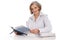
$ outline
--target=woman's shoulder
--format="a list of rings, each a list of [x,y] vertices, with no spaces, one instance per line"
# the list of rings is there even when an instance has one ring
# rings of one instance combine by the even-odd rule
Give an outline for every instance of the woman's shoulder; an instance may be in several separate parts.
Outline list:
[[[48,16],[47,14],[41,13],[40,12],[40,17],[44,17],[44,18]]]
[[[31,15],[28,20],[28,21],[32,21],[33,19],[33,15]]]
[[[41,12],[40,15],[41,16],[46,16],[48,15]]]
[[[31,20],[33,20],[33,15],[28,18]]]
[[[41,18],[45,20],[49,19],[47,14],[41,13],[40,15],[40,19]]]

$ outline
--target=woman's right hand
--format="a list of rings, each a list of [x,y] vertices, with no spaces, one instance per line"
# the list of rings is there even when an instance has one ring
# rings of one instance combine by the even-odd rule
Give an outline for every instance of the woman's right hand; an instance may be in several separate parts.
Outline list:
[[[34,30],[30,30],[30,33],[34,33]]]

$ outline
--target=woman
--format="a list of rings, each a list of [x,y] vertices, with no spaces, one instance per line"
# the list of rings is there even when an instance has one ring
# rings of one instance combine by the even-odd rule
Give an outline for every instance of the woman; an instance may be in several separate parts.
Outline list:
[[[47,33],[51,32],[52,28],[49,20],[46,14],[41,13],[41,4],[36,1],[35,1],[31,3],[30,6],[30,10],[32,15],[29,19],[26,24],[27,24],[27,25],[30,29],[30,33],[35,34]]]
[[[26,23],[28,28],[29,28],[30,33],[34,34],[38,34],[47,33],[51,32],[52,28],[49,20],[46,14],[43,14],[41,11],[41,4],[40,4],[36,1],[35,1],[31,3],[30,6],[30,10],[32,15]],[[21,30],[21,28],[19,29],[19,28],[18,26],[17,30],[20,30]],[[17,32],[14,33],[17,34]]]

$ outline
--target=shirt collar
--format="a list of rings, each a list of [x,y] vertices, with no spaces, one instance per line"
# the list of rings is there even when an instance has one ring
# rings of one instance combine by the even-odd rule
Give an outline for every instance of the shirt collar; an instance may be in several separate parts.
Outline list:
[[[41,11],[37,19],[36,18],[36,22],[43,14]],[[32,18],[34,22],[35,21],[34,16],[33,14]]]

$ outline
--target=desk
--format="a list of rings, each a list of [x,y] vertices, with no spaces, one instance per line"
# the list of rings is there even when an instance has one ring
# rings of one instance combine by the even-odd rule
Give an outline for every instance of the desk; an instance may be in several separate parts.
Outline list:
[[[55,40],[55,37],[43,37],[31,36],[21,36],[15,35],[11,35],[10,38],[10,40]]]

